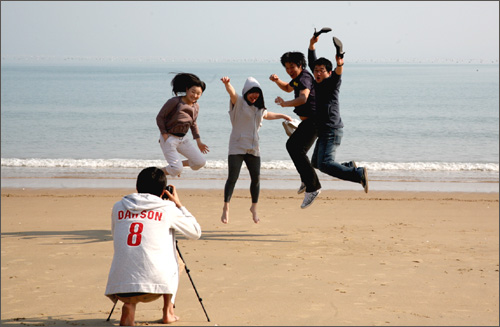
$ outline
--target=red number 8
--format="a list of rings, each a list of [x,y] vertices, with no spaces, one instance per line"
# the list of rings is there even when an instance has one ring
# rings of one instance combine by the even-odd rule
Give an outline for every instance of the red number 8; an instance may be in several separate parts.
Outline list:
[[[128,235],[127,244],[130,246],[136,246],[140,245],[142,237],[141,232],[142,234],[143,228],[143,224],[141,223],[132,223],[130,227],[130,234]],[[137,231],[135,231],[135,226],[138,226]],[[134,242],[134,235],[136,236]]]

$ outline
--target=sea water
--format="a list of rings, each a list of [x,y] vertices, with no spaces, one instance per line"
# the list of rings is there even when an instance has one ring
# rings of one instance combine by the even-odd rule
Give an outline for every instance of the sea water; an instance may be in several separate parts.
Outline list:
[[[292,108],[281,108],[273,103],[277,95],[289,101],[294,94],[281,91],[268,77],[275,73],[284,81],[291,80],[279,62],[171,62],[134,59],[126,60],[79,60],[41,61],[3,60],[1,67],[1,164],[2,187],[134,187],[137,174],[143,167],[167,165],[158,142],[159,137],[156,116],[163,105],[172,95],[170,82],[177,72],[192,72],[206,82],[207,87],[199,101],[200,109],[198,121],[202,141],[210,147],[206,167],[195,172],[186,167],[180,178],[170,179],[184,187],[222,188],[227,176],[227,152],[231,126],[228,115],[229,97],[220,78],[227,75],[239,94],[246,78],[252,75],[261,83],[267,110],[287,114],[295,118]],[[349,63],[345,64],[340,93],[340,111],[345,126],[342,143],[337,152],[337,161],[355,160],[358,166],[367,166],[371,190],[382,189],[425,190],[431,184],[430,190],[479,191],[498,192],[499,168],[499,64]],[[262,188],[297,188],[301,182],[284,146],[287,139],[281,120],[264,121],[260,132],[262,171]],[[318,171],[324,189],[362,189],[358,184],[338,180]],[[237,187],[248,187],[248,172],[243,168]]]

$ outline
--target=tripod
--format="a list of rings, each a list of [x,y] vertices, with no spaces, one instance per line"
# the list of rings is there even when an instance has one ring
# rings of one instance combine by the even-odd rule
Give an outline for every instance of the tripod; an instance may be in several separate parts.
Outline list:
[[[189,272],[190,272],[182,255],[179,249],[178,245],[178,241],[176,239],[176,248],[181,259],[184,263],[186,272],[194,289],[194,290],[199,301],[206,316],[208,322],[210,322],[210,320],[202,302],[202,298],[199,295],[193,281]]]

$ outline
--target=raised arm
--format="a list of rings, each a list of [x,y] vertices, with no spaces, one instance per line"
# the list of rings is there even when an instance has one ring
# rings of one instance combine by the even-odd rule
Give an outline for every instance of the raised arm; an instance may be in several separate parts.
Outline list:
[[[336,56],[337,67],[335,69],[335,73],[338,75],[342,75],[343,71],[344,59],[339,57],[340,56]]]
[[[310,42],[308,50],[308,63],[311,70],[312,71],[314,71],[314,63],[317,59],[315,51],[315,45],[318,41],[320,37],[313,36],[310,40]],[[342,75],[343,71],[344,60],[342,56],[341,58],[337,52],[335,59],[337,65],[335,69],[334,70],[337,75]],[[335,38],[333,39],[334,45],[337,48],[343,45],[339,44],[334,43],[336,42],[340,42],[341,41]],[[339,52],[339,50],[336,51]]]
[[[238,98],[238,96],[234,88],[230,83],[230,78],[226,76],[221,78],[221,81],[224,83],[226,90],[228,93],[230,97],[231,103],[234,105],[236,102]]]
[[[270,76],[270,80],[276,83],[280,89],[284,91],[289,93],[293,91],[293,87],[288,84],[290,83],[287,83],[281,80],[276,74],[273,74]]]
[[[310,40],[310,42],[308,50],[308,64],[311,71],[314,71],[314,63],[316,60],[317,59],[315,51],[315,43],[317,43],[319,39],[319,37],[317,36],[313,36]]]

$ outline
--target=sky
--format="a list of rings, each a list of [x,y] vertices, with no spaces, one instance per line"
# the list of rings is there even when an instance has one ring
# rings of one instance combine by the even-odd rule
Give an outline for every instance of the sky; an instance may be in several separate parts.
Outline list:
[[[333,52],[332,36],[338,37],[343,43],[346,54],[351,60],[372,61],[392,59],[400,60],[431,59],[481,60],[499,62],[499,1],[249,1],[28,1],[1,1],[1,54],[3,58],[13,56],[96,57],[158,57],[175,60],[221,60],[225,59],[264,60],[278,59],[286,51],[300,51],[306,53],[314,28],[330,27],[332,32],[322,35],[317,46],[318,56],[324,56]]]

